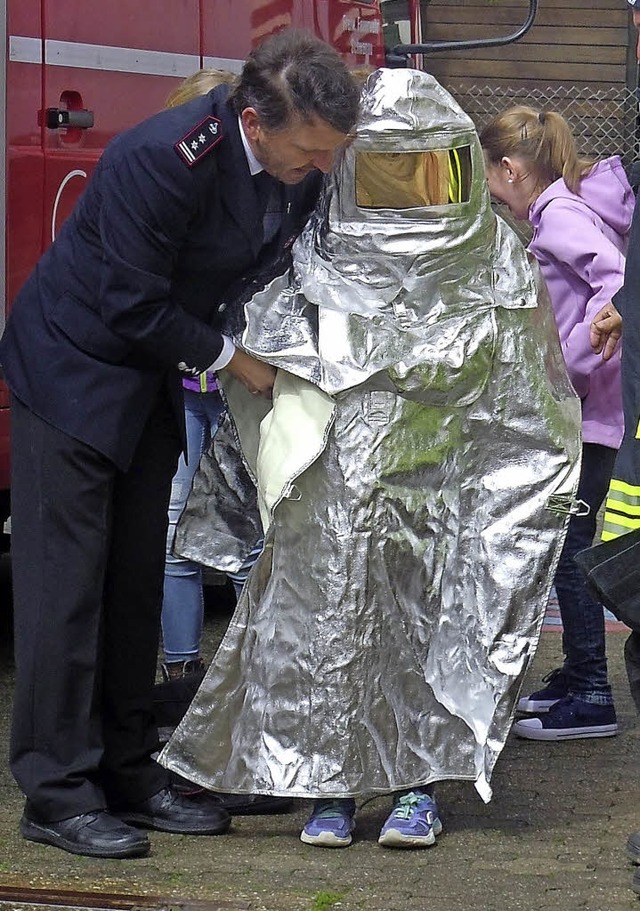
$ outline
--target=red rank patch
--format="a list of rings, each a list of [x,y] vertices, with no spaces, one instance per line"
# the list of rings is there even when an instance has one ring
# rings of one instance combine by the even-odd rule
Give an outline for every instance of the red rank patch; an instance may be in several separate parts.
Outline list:
[[[219,143],[223,136],[221,121],[213,116],[207,116],[182,139],[174,147],[177,153],[188,167],[192,167],[206,155],[213,147]]]

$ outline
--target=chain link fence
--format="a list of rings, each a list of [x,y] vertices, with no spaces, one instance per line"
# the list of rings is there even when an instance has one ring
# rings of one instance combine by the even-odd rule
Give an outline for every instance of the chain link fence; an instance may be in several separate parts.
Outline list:
[[[484,86],[458,87],[454,84],[446,84],[446,88],[473,120],[479,131],[497,114],[514,105],[526,104],[542,110],[553,110],[562,114],[570,124],[581,156],[600,159],[616,154],[620,155],[633,183],[639,182],[632,170],[633,162],[640,162],[640,143],[638,109],[638,100],[634,92],[625,86],[615,86],[599,90],[576,86],[549,87],[544,89],[527,89],[523,87],[501,88]],[[500,206],[496,210],[511,223],[522,239],[528,240],[527,225],[513,222],[506,207]]]

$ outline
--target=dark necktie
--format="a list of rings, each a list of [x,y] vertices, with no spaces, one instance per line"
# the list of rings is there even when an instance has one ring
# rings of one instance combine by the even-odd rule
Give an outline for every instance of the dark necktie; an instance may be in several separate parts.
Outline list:
[[[277,180],[263,170],[252,177],[260,209],[263,213],[263,238],[265,244],[269,243],[276,235],[282,220],[281,201],[281,186]]]
[[[260,211],[266,212],[268,202],[274,185],[274,179],[265,171],[263,170],[254,175],[252,179],[259,205]]]

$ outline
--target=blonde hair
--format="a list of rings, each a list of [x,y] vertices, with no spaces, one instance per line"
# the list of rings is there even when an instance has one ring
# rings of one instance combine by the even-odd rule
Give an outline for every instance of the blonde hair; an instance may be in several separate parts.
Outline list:
[[[519,157],[527,163],[539,187],[544,188],[561,177],[572,192],[578,193],[581,180],[591,169],[597,160],[579,157],[574,137],[565,118],[560,113],[540,111],[527,106],[514,106],[494,118],[480,133],[480,142],[491,164],[498,164],[503,157]]]
[[[362,88],[371,74],[375,71],[374,67],[367,65],[361,65],[350,70],[352,76],[359,88]]]
[[[222,84],[233,84],[237,78],[234,73],[220,69],[210,68],[205,68],[195,72],[183,80],[167,97],[165,104],[167,108],[175,107],[207,93],[214,88]]]

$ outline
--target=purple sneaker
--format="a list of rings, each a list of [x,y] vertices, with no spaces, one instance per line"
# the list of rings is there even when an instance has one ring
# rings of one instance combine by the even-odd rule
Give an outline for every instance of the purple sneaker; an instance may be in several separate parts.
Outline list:
[[[355,823],[354,816],[356,807],[354,799],[323,799],[314,801],[312,812],[300,835],[301,841],[307,844],[324,847],[345,847],[351,844]]]
[[[442,825],[438,815],[438,810],[435,800],[429,795],[419,790],[409,792],[398,798],[391,813],[383,826],[378,840],[379,844],[386,847],[409,848],[422,848],[435,844],[436,836],[442,833]]]
[[[526,739],[552,741],[575,739],[607,737],[616,735],[618,731],[615,709],[612,704],[604,705],[589,703],[569,695],[554,704],[547,713],[539,717],[522,719],[516,722],[513,729],[516,734]]]

